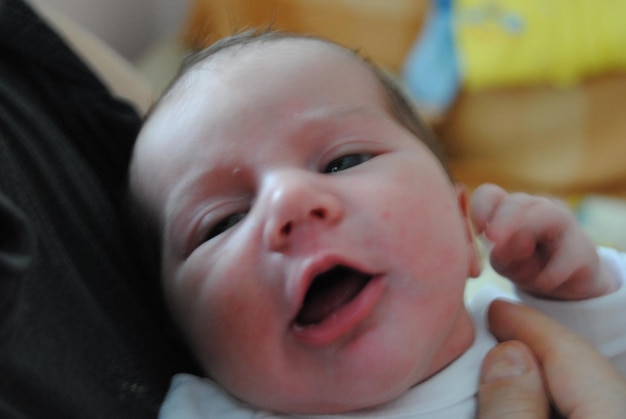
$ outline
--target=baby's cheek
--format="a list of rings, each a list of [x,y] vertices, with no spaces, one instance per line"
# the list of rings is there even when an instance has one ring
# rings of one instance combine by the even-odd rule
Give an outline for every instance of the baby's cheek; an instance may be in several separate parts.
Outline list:
[[[235,267],[221,272],[213,272],[217,277],[212,278],[198,294],[189,298],[196,298],[196,330],[201,336],[204,347],[210,350],[210,358],[218,360],[222,367],[243,368],[252,368],[261,361],[264,345],[268,338],[277,335],[271,332],[275,329],[275,322],[274,308],[276,304],[272,302],[264,288],[247,280],[250,276]]]
[[[241,311],[242,303],[239,299],[226,298],[222,296],[214,295],[199,302],[200,307],[196,312],[193,342],[194,350],[209,374],[219,380],[235,381],[239,378],[237,370],[247,364],[250,357],[250,348],[254,347],[253,341],[255,337],[254,329],[247,318],[245,310]]]
[[[230,317],[242,305],[238,298],[233,298],[234,293],[233,286],[220,275],[219,271],[208,257],[205,262],[199,252],[186,260],[175,273],[175,277],[166,282],[166,296],[177,318],[180,327],[185,330],[191,341],[192,348],[202,360],[217,357],[221,344],[226,342],[236,323],[237,317]]]

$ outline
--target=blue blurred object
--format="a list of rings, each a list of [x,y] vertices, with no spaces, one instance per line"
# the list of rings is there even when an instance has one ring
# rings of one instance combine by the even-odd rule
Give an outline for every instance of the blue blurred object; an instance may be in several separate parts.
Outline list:
[[[454,101],[460,88],[460,73],[454,40],[452,14],[453,0],[431,0],[431,8],[424,27],[407,57],[402,77],[410,94],[418,106],[432,113],[439,114],[444,113]]]

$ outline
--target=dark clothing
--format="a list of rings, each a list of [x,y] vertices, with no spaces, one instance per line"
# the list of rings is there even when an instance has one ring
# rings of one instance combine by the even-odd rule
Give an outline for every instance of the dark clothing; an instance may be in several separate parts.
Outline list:
[[[123,205],[127,168],[134,139],[140,127],[140,117],[132,107],[114,97],[89,69],[48,26],[22,0],[1,0],[0,5],[0,418],[147,418],[155,416],[173,373],[185,369],[187,357],[164,332],[151,283],[157,280],[139,264]]]

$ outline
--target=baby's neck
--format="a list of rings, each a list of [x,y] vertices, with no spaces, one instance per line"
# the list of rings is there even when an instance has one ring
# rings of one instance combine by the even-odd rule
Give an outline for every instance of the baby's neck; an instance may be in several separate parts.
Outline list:
[[[442,370],[461,356],[471,347],[475,337],[475,329],[471,315],[464,307],[459,313],[456,321],[447,334],[447,338],[443,342],[437,354],[436,354],[426,375],[420,382],[424,381]]]

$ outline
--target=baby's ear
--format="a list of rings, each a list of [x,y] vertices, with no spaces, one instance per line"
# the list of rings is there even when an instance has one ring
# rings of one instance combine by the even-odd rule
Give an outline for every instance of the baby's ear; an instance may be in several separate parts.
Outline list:
[[[473,231],[472,226],[468,212],[468,199],[467,188],[462,184],[456,182],[455,187],[459,208],[463,217],[467,243],[470,251],[469,258],[469,267],[468,276],[474,278],[479,276],[481,272],[481,262],[477,245]]]

